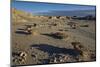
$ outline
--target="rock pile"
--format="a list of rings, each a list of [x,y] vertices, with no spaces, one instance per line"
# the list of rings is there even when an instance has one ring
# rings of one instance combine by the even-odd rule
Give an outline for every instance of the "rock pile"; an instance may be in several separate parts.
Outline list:
[[[57,32],[55,33],[51,33],[51,36],[56,37],[54,38],[63,39],[69,37],[69,35],[64,32]]]
[[[75,29],[79,27],[79,24],[76,22],[71,21],[67,23],[69,24],[66,25],[68,25],[73,29]]]
[[[12,59],[13,62],[16,63],[20,64],[25,63],[27,57],[27,53],[24,51],[21,51],[17,52],[13,52],[12,55],[13,56]]]
[[[73,42],[71,43],[73,47],[73,49],[75,49],[78,53],[79,51],[79,55],[75,58],[78,58],[75,60],[80,61],[89,61],[96,60],[92,57],[96,57],[95,56],[94,52],[88,49],[79,42]]]
[[[67,62],[71,62],[75,61],[73,57],[67,54],[53,54],[50,58],[49,64],[50,63],[62,63]]]

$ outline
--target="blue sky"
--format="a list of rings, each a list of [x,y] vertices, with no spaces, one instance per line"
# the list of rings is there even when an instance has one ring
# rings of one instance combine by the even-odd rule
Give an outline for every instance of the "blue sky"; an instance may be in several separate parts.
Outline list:
[[[69,11],[82,10],[95,10],[95,6],[84,6],[80,5],[66,4],[52,4],[48,3],[34,2],[27,2],[17,1],[13,1],[12,4],[12,8],[14,8],[28,12],[35,13],[44,12],[57,11]]]

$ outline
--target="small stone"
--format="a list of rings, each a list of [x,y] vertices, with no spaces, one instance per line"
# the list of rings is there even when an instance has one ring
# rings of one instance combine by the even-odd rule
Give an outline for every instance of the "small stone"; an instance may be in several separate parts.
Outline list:
[[[18,61],[18,59],[14,57],[13,59],[12,57],[12,60],[14,63]]]
[[[19,63],[21,64],[25,62],[25,60],[21,57],[19,57],[18,60]]]
[[[55,56],[54,61],[54,63],[57,63],[57,58]]]
[[[27,56],[26,52],[21,52],[20,55],[20,57],[26,57]]]
[[[33,52],[31,56],[35,58],[37,58],[37,57]]]

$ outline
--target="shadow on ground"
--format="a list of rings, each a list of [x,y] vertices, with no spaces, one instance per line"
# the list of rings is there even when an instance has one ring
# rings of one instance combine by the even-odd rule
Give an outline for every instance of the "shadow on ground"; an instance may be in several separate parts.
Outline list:
[[[28,35],[32,33],[28,33],[23,30],[19,30],[14,32],[17,34]]]
[[[30,46],[33,48],[36,48],[42,51],[46,52],[50,55],[54,54],[52,53],[61,54],[59,53],[64,54],[68,54],[74,56],[78,56],[79,54],[79,52],[77,50],[68,48],[61,48],[54,46],[46,44],[35,44]]]
[[[57,36],[53,34],[49,34],[45,33],[47,34],[41,34],[43,35],[51,37],[57,39],[62,39],[62,37],[61,36]]]

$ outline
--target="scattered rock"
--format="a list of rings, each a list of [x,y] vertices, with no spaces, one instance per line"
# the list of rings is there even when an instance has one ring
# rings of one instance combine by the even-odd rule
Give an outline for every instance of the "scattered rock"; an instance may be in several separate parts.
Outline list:
[[[79,51],[79,54],[77,58],[76,56],[77,60],[78,61],[91,61],[96,59],[92,58],[95,57],[95,54],[91,53],[91,51],[85,47],[79,42],[73,42],[71,43],[73,47],[73,49],[75,49],[78,53]],[[92,55],[93,55],[94,56],[92,56]]]
[[[71,43],[74,49],[76,50],[80,50],[85,47],[83,45],[82,46],[80,42],[73,42]]]
[[[27,53],[25,52],[20,52],[20,57],[26,58],[27,57]]]
[[[35,53],[32,53],[31,56],[35,58],[37,58],[37,57]]]
[[[80,25],[80,27],[89,27],[89,25],[87,24],[83,24],[85,25]]]
[[[50,60],[49,64],[50,63],[60,63],[67,62],[71,62],[75,61],[74,58],[69,55],[63,54],[56,54],[54,55],[53,55],[49,58]]]
[[[73,29],[75,29],[79,27],[79,24],[76,22],[68,22],[67,26],[68,25],[71,25],[69,26]]]
[[[59,39],[63,39],[68,37],[69,35],[64,32],[58,32],[54,33],[51,33],[52,36]]]
[[[12,61],[15,63],[21,64],[25,63],[27,57],[27,53],[23,51],[19,51],[17,52],[13,52],[12,56],[13,54]]]

